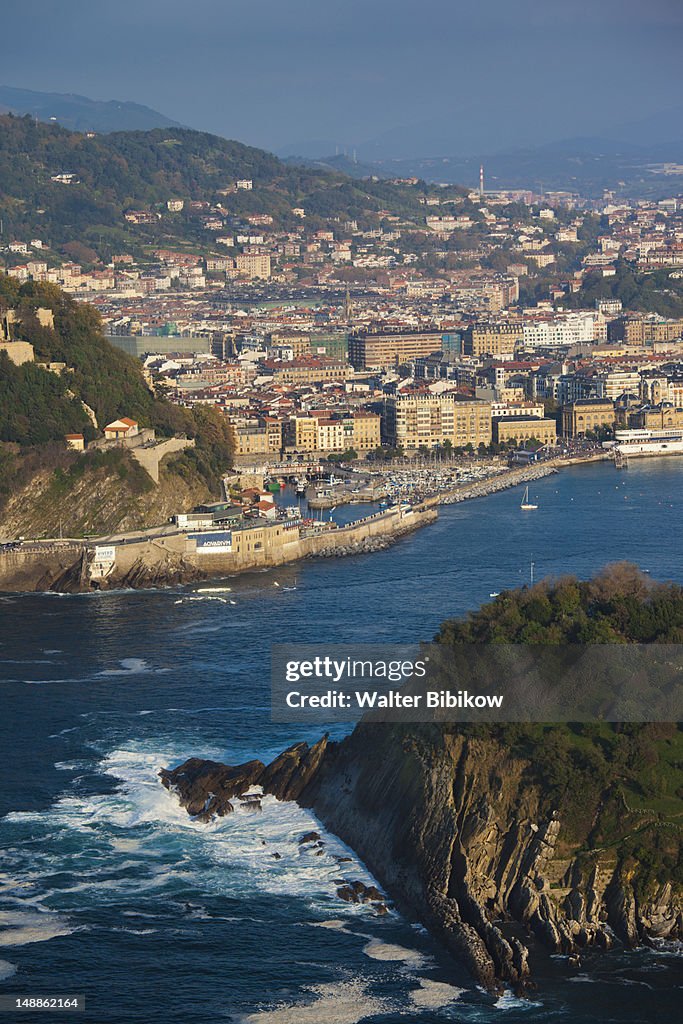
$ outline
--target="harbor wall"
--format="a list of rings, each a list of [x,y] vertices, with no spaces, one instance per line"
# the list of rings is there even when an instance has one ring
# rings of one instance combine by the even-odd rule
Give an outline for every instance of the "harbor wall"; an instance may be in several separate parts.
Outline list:
[[[54,541],[0,552],[0,591],[39,591],[44,590],[71,591],[169,585],[276,566],[309,557],[351,554],[365,550],[373,550],[434,521],[437,517],[436,509],[416,508],[406,512],[394,509],[372,515],[345,527],[302,535],[296,529],[289,540],[286,530],[265,526],[241,533],[251,538],[250,548],[240,544],[235,550],[205,554],[198,549],[195,542],[187,533],[142,537],[113,543],[105,538],[96,541],[63,543]],[[92,578],[96,544],[115,548],[115,557],[111,569],[100,577]]]

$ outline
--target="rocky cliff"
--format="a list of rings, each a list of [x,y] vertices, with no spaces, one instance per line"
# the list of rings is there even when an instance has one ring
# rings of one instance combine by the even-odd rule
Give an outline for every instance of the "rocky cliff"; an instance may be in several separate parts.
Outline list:
[[[13,489],[0,508],[0,537],[11,539],[19,536],[38,537],[78,536],[119,532],[167,523],[170,515],[209,499],[212,495],[205,482],[196,475],[179,476],[166,462],[162,463],[159,485],[155,486],[145,470],[133,460],[129,452],[115,448],[92,464],[73,453],[64,453],[64,467],[41,469]]]
[[[570,955],[587,946],[636,945],[683,938],[683,862],[681,858],[683,811],[683,728],[670,722],[613,723],[601,721],[556,725],[540,723],[380,723],[367,717],[339,744],[296,745],[267,767],[256,761],[237,769],[194,760],[161,776],[191,814],[205,818],[230,812],[232,799],[254,783],[281,799],[292,799],[313,810],[323,823],[355,850],[402,911],[425,924],[456,957],[464,959],[479,982],[494,990],[505,982],[522,991],[528,986],[535,943]],[[683,640],[683,588],[675,584],[655,584],[632,566],[618,564],[585,582],[570,578],[505,593],[465,619],[445,622],[436,638],[447,654],[465,643],[680,644]]]
[[[164,786],[175,791],[188,812],[202,820],[229,813],[238,799],[255,785],[278,797],[313,809],[322,822],[356,851],[403,913],[424,923],[456,957],[464,961],[478,982],[495,991],[504,982],[522,992],[530,983],[529,952],[536,940],[555,952],[573,953],[589,945],[610,946],[615,940],[631,947],[660,938],[683,938],[683,919],[680,890],[669,881],[647,878],[643,863],[629,853],[625,842],[594,849],[564,819],[537,779],[529,762],[510,753],[494,739],[462,735],[444,726],[361,723],[350,737],[339,744],[294,745],[267,767],[257,760],[235,768],[196,759],[161,774]],[[647,846],[648,832],[660,823],[626,810],[622,802],[619,829],[623,841],[636,830]],[[615,798],[606,794],[589,831],[594,832],[600,815],[613,815]],[[667,842],[678,848],[681,832],[670,828]]]

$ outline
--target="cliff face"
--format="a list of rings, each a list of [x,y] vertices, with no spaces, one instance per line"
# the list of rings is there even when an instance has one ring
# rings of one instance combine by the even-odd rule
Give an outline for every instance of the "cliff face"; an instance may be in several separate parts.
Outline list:
[[[233,769],[196,759],[161,775],[165,786],[175,790],[188,812],[204,819],[231,811],[231,800],[255,783],[282,799],[293,799],[314,810],[324,824],[357,852],[401,910],[424,923],[457,957],[464,960],[477,980],[493,990],[504,981],[523,991],[529,980],[528,947],[533,936],[554,951],[571,953],[591,944],[610,945],[615,937],[629,947],[659,938],[683,938],[683,919],[680,894],[670,882],[646,879],[640,866],[618,842],[608,848],[586,850],[586,836],[569,827],[540,784],[532,782],[528,762],[509,753],[496,740],[467,737],[437,726],[401,726],[364,723],[340,744],[297,745],[266,768],[258,761]],[[637,827],[645,836],[649,824],[623,810],[620,827],[625,837]],[[609,796],[597,815],[615,810]]]
[[[81,536],[89,534],[107,534],[162,524],[174,513],[209,499],[210,493],[205,483],[198,477],[187,480],[162,464],[159,484],[155,486],[149,476],[132,458],[128,452],[120,450],[113,452],[114,466],[88,467],[81,473],[73,473],[73,466],[78,467],[77,459],[71,462],[71,471],[44,469],[38,472],[23,486],[14,489],[0,510],[0,537],[7,538],[49,536]]]
[[[527,761],[511,755],[494,740],[469,738],[434,726],[410,727],[364,724],[330,754],[303,797],[328,827],[354,848],[400,905],[423,920],[455,953],[464,954],[475,976],[490,986],[499,978],[521,986],[528,972],[526,941],[531,934],[555,951],[569,953],[591,944],[610,945],[614,936],[630,947],[657,937],[680,938],[683,934],[682,901],[670,883],[652,882],[643,886],[638,863],[622,854],[619,843],[608,849],[585,851],[587,836],[568,826],[539,783],[532,782]],[[644,827],[644,819],[622,814],[622,835]],[[587,828],[594,832],[599,814],[608,812],[613,800],[608,795]]]

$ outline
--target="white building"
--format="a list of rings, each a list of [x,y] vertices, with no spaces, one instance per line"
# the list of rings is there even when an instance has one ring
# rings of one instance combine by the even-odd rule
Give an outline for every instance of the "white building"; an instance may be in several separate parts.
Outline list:
[[[523,327],[524,344],[526,348],[536,348],[569,346],[582,342],[591,342],[595,339],[596,321],[597,317],[595,311],[580,311],[573,313],[547,316],[525,320]]]

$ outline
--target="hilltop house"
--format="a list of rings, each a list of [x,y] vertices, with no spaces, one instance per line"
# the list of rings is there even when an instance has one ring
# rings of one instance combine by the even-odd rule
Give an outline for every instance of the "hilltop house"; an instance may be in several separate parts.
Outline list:
[[[137,422],[127,417],[123,417],[112,422],[104,427],[104,435],[106,440],[120,440],[137,436],[139,432],[139,427]]]

